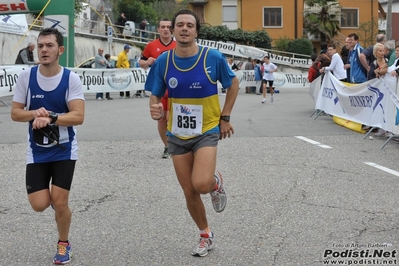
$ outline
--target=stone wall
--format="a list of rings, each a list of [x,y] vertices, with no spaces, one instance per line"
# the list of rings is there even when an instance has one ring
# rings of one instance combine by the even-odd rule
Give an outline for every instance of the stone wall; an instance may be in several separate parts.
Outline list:
[[[106,36],[102,37],[92,36],[75,35],[75,45],[74,64],[75,66],[89,58],[95,56],[99,47],[104,47],[104,54],[108,53],[111,55],[118,55],[123,50],[123,46],[127,43],[133,47],[130,51],[129,56],[131,58],[139,57],[141,53],[141,49],[135,47],[130,43],[115,39],[112,44],[108,44],[107,38]],[[14,64],[19,50],[27,46],[29,42],[37,43],[37,38],[39,31],[35,30],[30,30],[26,36],[24,36],[0,32],[0,65]],[[35,48],[34,55],[37,61],[37,51]]]

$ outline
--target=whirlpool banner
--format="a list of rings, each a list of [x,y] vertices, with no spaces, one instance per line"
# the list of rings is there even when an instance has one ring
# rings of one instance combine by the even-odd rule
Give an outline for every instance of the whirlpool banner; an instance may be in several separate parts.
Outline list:
[[[399,117],[398,113],[399,103],[399,99],[397,95],[397,78],[386,74],[383,78],[371,80],[357,85],[349,84],[341,82],[329,72],[324,76],[322,83],[317,88],[312,86],[310,90],[316,90],[318,93],[314,91],[309,94],[318,96],[315,97],[316,103],[315,108],[323,111],[328,114],[365,125],[369,126],[378,127],[395,134],[399,134]],[[313,81],[320,84],[320,80]]]
[[[114,91],[143,90],[149,70],[145,70],[141,68],[119,69],[101,69],[79,68],[67,68],[79,75],[81,79],[85,93],[110,92]],[[12,95],[20,72],[32,66],[26,65],[7,65],[5,66],[0,66],[0,97]],[[275,78],[274,86],[278,88],[306,88],[309,84],[307,80],[307,73],[301,74],[295,74],[289,73],[277,72],[273,74]],[[259,87],[260,83],[257,84],[254,79],[254,70],[240,70],[235,72],[240,82],[240,89],[249,86]]]

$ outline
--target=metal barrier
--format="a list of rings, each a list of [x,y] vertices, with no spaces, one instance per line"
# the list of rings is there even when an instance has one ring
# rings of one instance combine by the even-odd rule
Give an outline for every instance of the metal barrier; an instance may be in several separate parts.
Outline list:
[[[140,43],[145,44],[158,38],[160,34],[157,32],[142,30],[135,28],[133,35],[125,35],[124,32],[125,27],[114,24],[111,23],[107,16],[104,17],[99,17],[99,20],[96,21],[87,19],[75,19],[74,28],[75,26],[75,33],[85,35],[107,36],[108,31],[107,30],[110,25],[113,29],[113,37],[115,38],[124,39],[132,42],[136,42]],[[30,22],[28,18],[28,24],[36,29],[42,28],[43,22],[42,20],[36,20],[36,24],[32,24],[33,20]]]

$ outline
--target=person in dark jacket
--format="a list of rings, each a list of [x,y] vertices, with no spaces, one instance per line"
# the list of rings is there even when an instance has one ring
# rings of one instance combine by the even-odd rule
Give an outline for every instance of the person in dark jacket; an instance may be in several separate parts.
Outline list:
[[[27,47],[20,50],[16,59],[15,64],[37,64],[37,63],[34,59],[33,52],[35,48],[35,44],[31,42],[30,41]]]
[[[320,62],[321,63],[321,67],[325,67],[329,66],[331,62],[331,58],[328,54],[327,52],[328,44],[324,42],[323,41],[320,45],[321,50],[319,54],[314,62],[317,64]]]
[[[149,23],[146,19],[143,19],[139,26],[140,30],[141,41],[147,41],[145,40],[148,36],[148,33],[146,32],[146,28]]]
[[[121,13],[117,20],[116,25],[118,25],[118,29],[121,34],[123,34],[123,30],[125,26],[125,24],[127,21],[126,17],[125,16],[124,12],[121,12]]]

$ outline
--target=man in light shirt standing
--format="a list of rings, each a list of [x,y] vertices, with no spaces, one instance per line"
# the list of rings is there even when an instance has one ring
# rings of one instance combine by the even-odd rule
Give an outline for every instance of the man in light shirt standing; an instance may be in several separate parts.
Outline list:
[[[345,81],[347,77],[343,62],[341,56],[336,52],[336,48],[335,44],[329,44],[327,52],[332,59],[330,65],[326,67],[324,67],[320,69],[320,73],[324,73],[326,71],[332,71],[333,75],[338,79],[341,81]]]

